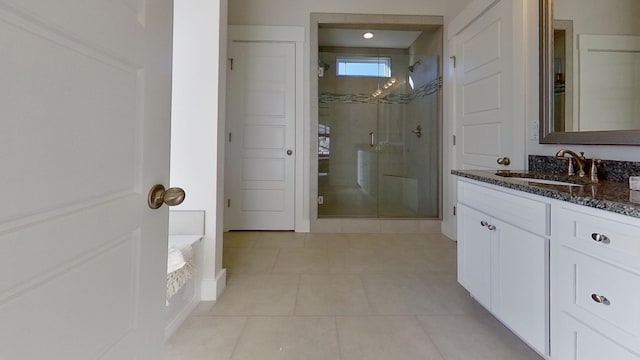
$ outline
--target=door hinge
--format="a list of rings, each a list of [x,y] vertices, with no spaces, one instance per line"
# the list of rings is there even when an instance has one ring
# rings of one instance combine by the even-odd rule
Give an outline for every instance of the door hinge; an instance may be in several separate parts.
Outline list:
[[[230,208],[231,206],[231,199],[227,199],[227,207]]]
[[[438,90],[442,90],[443,88],[443,78],[444,77],[440,76],[438,78]]]
[[[453,135],[452,138],[452,142],[453,146],[456,146],[456,135]]]
[[[234,58],[229,58],[230,66],[230,70],[233,70]]]
[[[456,216],[457,214],[457,209],[455,205],[453,208],[453,216]]]
[[[232,134],[230,131],[228,134],[228,142],[231,142],[232,140]]]
[[[324,203],[324,197],[323,195],[319,195],[317,201],[317,202],[319,205],[323,205]]]
[[[450,58],[452,61],[453,68],[456,68],[456,56],[451,56]]]

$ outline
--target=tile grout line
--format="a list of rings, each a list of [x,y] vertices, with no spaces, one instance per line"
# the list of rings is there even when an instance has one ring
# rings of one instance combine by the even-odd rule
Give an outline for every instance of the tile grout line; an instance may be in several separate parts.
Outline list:
[[[369,315],[377,315],[374,308],[373,304],[370,298],[370,296],[368,292],[364,282],[362,278],[362,274],[356,274],[362,286],[368,306],[369,306]]]
[[[230,354],[228,358],[228,360],[232,360],[235,355],[239,345],[242,339],[245,335],[245,333],[247,329],[250,318],[248,316],[244,316],[245,320],[245,321],[238,337],[235,342],[233,349]]]
[[[339,359],[342,360],[343,357],[342,352],[342,345],[340,339],[340,334],[337,322],[337,316],[333,316],[335,329],[336,331],[336,338],[338,347],[338,351]]]
[[[298,280],[297,284],[293,310],[292,316],[297,316],[298,301],[300,289],[301,281],[302,274],[297,274]]]
[[[442,351],[438,345],[436,343],[424,326],[418,315],[414,315],[414,318],[417,323],[419,327],[433,345],[436,351],[440,356],[442,360],[448,360],[444,355]]]

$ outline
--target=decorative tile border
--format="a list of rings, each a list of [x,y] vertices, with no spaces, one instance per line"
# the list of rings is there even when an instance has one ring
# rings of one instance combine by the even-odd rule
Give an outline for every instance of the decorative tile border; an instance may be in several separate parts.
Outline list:
[[[405,94],[390,94],[381,98],[376,99],[369,94],[341,94],[323,93],[319,95],[319,103],[324,103],[328,104],[332,103],[353,104],[375,104],[379,103],[386,104],[398,104],[402,105],[411,103],[411,102],[425,97],[434,94],[438,91],[438,79],[434,79],[411,93]]]

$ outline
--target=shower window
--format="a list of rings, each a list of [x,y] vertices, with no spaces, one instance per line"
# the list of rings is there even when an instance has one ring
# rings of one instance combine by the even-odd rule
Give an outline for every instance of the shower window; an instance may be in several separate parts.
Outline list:
[[[386,57],[373,56],[371,57],[337,57],[337,76],[358,76],[381,77],[391,77],[391,57]]]

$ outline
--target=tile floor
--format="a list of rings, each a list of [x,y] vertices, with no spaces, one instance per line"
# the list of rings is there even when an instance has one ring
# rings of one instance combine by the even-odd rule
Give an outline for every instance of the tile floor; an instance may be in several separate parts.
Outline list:
[[[227,287],[219,302],[203,302],[166,345],[167,360],[268,360],[272,359],[303,360],[327,359],[360,360],[394,359],[451,360],[538,360],[542,359],[476,303],[456,281],[456,244],[442,235],[406,234],[306,234],[267,232],[232,232],[224,235],[224,265],[229,275]]]

